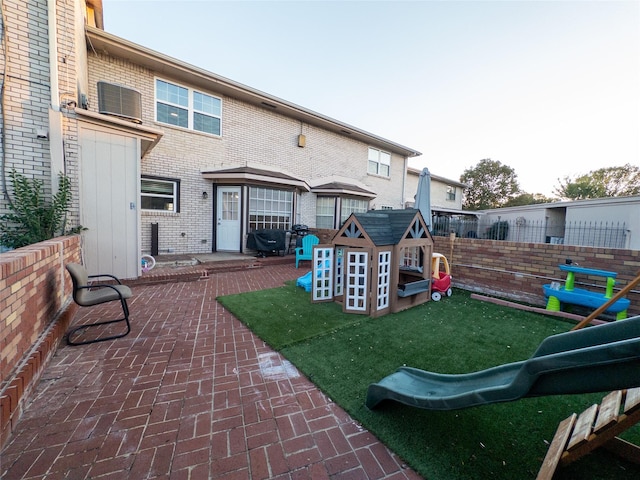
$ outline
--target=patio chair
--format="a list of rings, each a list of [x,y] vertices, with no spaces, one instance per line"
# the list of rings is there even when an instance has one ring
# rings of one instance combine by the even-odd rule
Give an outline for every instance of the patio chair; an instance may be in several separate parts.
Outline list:
[[[79,306],[86,307],[94,306],[113,301],[120,301],[123,312],[123,318],[102,321],[89,324],[85,324],[72,329],[67,335],[67,341],[69,345],[82,345],[105,341],[123,337],[127,335],[131,329],[129,321],[129,310],[126,300],[132,296],[131,289],[127,286],[121,284],[120,280],[116,277],[108,274],[88,275],[86,269],[81,265],[75,263],[71,263],[65,266],[71,277],[73,284],[73,299]],[[111,324],[124,321],[126,325],[126,332],[82,341],[75,341],[71,338],[79,331],[98,326]],[[90,278],[108,277],[115,280],[118,284],[102,283],[89,283]]]
[[[296,268],[298,268],[299,260],[307,260],[311,261],[313,253],[313,246],[319,244],[319,238],[314,235],[307,235],[302,238],[302,247],[298,247],[295,249],[296,257]]]

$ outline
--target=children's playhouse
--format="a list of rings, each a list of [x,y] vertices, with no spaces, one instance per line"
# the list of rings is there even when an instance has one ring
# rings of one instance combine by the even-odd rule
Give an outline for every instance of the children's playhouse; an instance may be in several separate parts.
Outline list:
[[[334,237],[331,245],[314,246],[312,280],[312,298],[314,302],[336,301],[342,304],[345,312],[363,314],[375,317],[403,310],[430,301],[431,266],[433,247],[433,241],[419,209],[371,211],[366,213],[353,213]]]

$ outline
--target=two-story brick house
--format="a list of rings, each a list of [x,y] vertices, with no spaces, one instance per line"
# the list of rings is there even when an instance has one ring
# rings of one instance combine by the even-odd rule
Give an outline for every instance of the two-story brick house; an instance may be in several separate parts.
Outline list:
[[[150,251],[153,240],[161,253],[243,252],[248,232],[264,228],[288,229],[295,224],[306,224],[313,228],[337,228],[350,213],[375,208],[404,208],[407,160],[420,152],[107,33],[102,28],[102,1],[94,0],[53,1],[35,0],[25,5],[16,0],[6,0],[5,5],[7,30],[26,28],[32,17],[43,21],[42,29],[33,29],[31,36],[49,47],[47,53],[30,63],[49,66],[42,71],[42,96],[35,101],[41,110],[38,129],[48,132],[45,139],[30,131],[26,142],[38,147],[27,155],[41,164],[31,172],[22,165],[28,160],[15,154],[16,144],[7,144],[4,171],[14,167],[26,174],[54,180],[60,171],[69,175],[77,195],[73,215],[84,228],[84,256],[90,271],[111,271],[126,278],[139,275],[139,253]],[[18,49],[35,54],[19,44],[20,39],[8,37],[10,67],[18,61]],[[27,119],[28,114],[13,108],[10,113]]]

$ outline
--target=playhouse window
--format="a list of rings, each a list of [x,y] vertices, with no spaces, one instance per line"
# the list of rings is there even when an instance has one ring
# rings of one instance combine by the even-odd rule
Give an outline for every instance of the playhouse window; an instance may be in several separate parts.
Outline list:
[[[418,269],[422,267],[421,251],[420,247],[417,246],[413,247],[405,247],[401,248],[400,253],[400,266],[409,269]]]

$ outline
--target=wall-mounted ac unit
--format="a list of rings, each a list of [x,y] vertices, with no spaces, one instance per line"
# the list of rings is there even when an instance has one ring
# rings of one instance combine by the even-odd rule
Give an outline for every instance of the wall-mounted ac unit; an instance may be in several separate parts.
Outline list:
[[[101,81],[97,83],[98,93],[98,105],[99,113],[117,116],[131,121],[137,123],[142,123],[142,108],[141,93],[133,89],[119,85]]]

